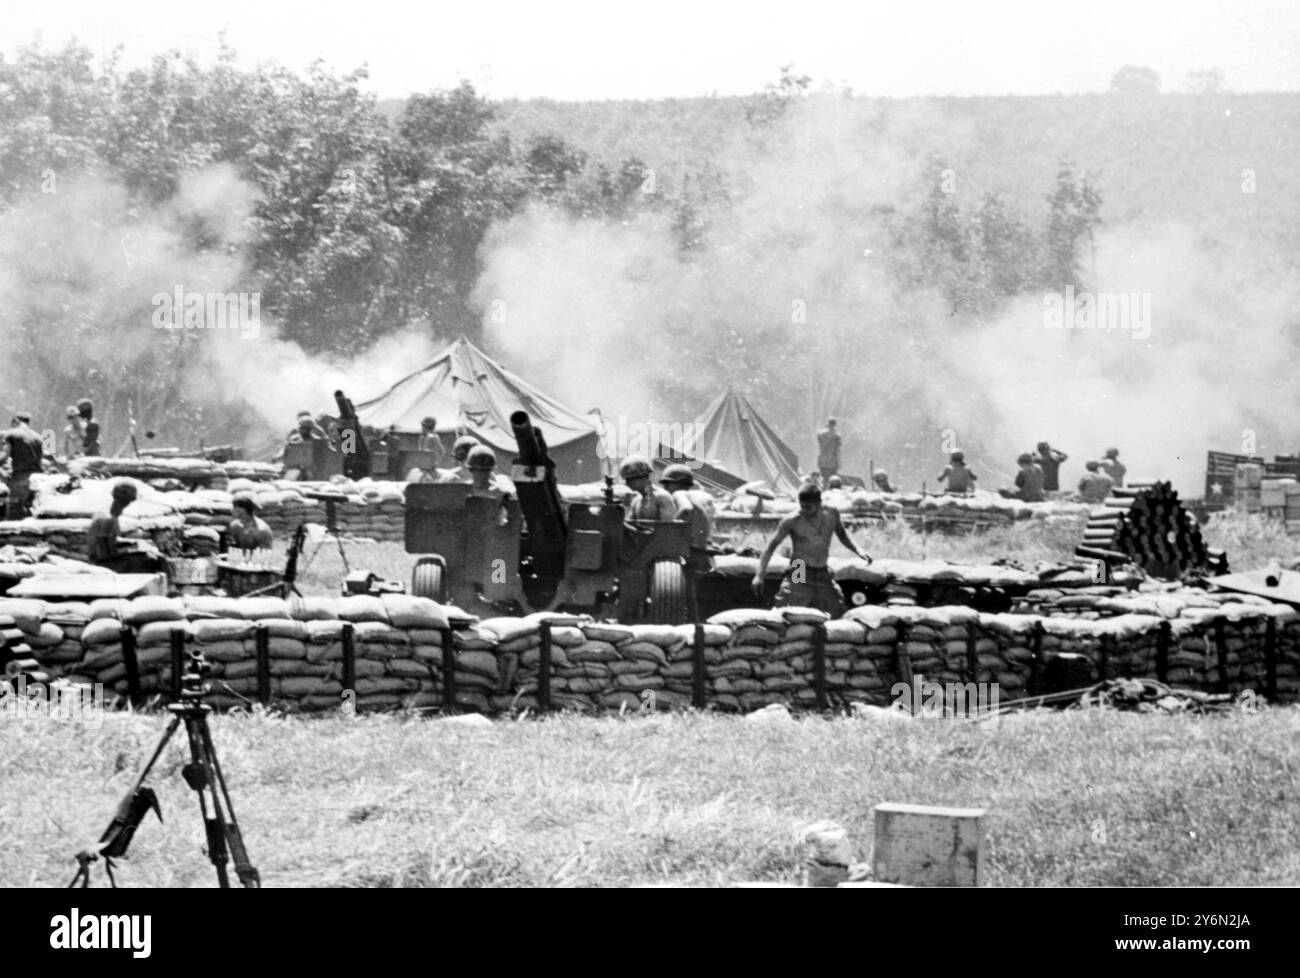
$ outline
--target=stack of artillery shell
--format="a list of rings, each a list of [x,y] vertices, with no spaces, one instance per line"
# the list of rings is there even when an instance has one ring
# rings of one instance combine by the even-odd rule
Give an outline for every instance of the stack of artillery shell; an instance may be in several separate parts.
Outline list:
[[[1133,562],[1153,577],[1176,579],[1189,572],[1226,573],[1226,556],[1207,547],[1195,517],[1181,506],[1177,494],[1167,481],[1116,489],[1099,509],[1093,510],[1075,555],[1113,563]]]

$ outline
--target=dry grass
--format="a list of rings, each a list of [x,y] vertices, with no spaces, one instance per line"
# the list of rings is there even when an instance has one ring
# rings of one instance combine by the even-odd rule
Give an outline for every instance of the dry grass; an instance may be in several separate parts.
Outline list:
[[[1282,815],[1300,805],[1300,707],[1214,717],[1049,712],[1009,717],[993,732],[947,720],[896,721],[807,718],[774,724],[702,713],[602,719],[559,716],[475,728],[403,715],[292,719],[259,711],[213,719],[214,734],[253,859],[268,885],[404,886],[714,884],[738,880],[797,880],[803,856],[796,830],[826,817],[846,825],[862,861],[870,860],[871,806],[886,800],[989,808],[989,883],[1002,886],[1299,885],[1300,821]],[[96,725],[0,719],[0,886],[60,884],[72,876],[72,854],[99,835],[165,723],[163,715],[117,714]],[[204,857],[196,801],[179,777],[185,751],[178,737],[163,755],[151,781],[161,796],[166,825],[147,817],[120,877],[127,886],[210,886],[215,876]],[[863,543],[881,556],[986,560],[1005,555],[1027,562],[1068,557],[1075,533],[1041,525],[1014,526],[977,536],[929,536],[897,524],[863,533]],[[1292,555],[1295,548],[1277,523],[1238,516],[1213,520],[1206,533],[1241,568]],[[414,560],[396,544],[347,543],[349,563],[404,580]],[[344,567],[331,543],[303,579],[310,593],[333,593]]]
[[[803,855],[796,831],[810,821],[829,818],[846,825],[861,860],[869,860],[873,804],[886,801],[986,807],[990,810],[989,883],[997,886],[1300,885],[1300,821],[1278,816],[1300,804],[1300,708],[1203,718],[1089,712],[1021,714],[991,732],[951,720],[805,719],[765,722],[702,714],[596,719],[565,716],[476,727],[392,715],[306,720],[256,713],[216,718],[213,732],[253,861],[269,886],[612,886],[798,879]],[[0,725],[0,885],[52,885],[71,878],[74,852],[102,831],[164,723],[162,716],[113,715],[96,728],[38,720]],[[147,818],[119,875],[124,886],[210,886],[215,876],[204,856],[196,802],[179,777],[184,748],[174,739],[150,780],[161,796],[166,825]]]

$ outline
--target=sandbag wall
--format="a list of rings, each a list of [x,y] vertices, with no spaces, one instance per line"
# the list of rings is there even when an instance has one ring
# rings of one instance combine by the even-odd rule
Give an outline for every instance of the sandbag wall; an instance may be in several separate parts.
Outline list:
[[[352,494],[348,501],[336,504],[336,517],[339,531],[352,536],[372,538],[376,540],[403,542],[405,530],[404,484],[384,484],[382,492],[375,491],[365,496]],[[262,492],[255,495],[260,507],[258,515],[266,521],[279,540],[288,539],[301,522],[326,524],[327,514],[324,502],[302,496],[295,489],[282,489],[277,491]]]
[[[356,495],[336,505],[336,517],[340,534],[401,543],[404,539],[405,512],[403,499],[396,489],[367,497]],[[91,520],[87,517],[50,519],[31,518],[20,521],[0,521],[0,545],[46,546],[56,555],[83,560],[86,553],[86,536]],[[281,545],[289,540],[297,526],[304,522],[326,525],[327,513],[324,503],[301,496],[295,489],[258,493],[259,516],[267,522]],[[176,515],[137,519],[132,517],[132,525],[152,535],[164,530],[180,532],[191,527],[211,526],[220,530],[231,521],[231,506],[227,499],[222,501],[207,501],[207,505],[192,505]]]
[[[143,695],[172,691],[173,634],[186,647],[202,652],[214,665],[210,703],[221,708],[264,700],[291,711],[442,706],[448,667],[459,706],[491,714],[524,707],[595,711],[701,705],[742,712],[781,702],[795,707],[842,706],[855,701],[887,706],[897,682],[998,683],[1002,701],[1046,691],[1053,660],[1067,654],[1086,668],[1071,673],[1084,683],[1114,677],[1143,677],[1212,692],[1255,691],[1287,703],[1300,695],[1300,614],[1288,606],[1232,601],[1211,606],[1160,595],[1152,613],[1128,613],[1096,621],[1007,614],[982,614],[966,608],[862,607],[833,622],[807,609],[729,611],[697,626],[625,626],[541,615],[492,619],[452,631],[440,605],[405,595],[299,599],[153,598],[71,605],[0,599],[0,615],[9,615],[47,671],[74,681],[105,684],[106,692],[128,693],[133,658],[136,690]]]
[[[84,560],[86,556],[86,537],[91,520],[87,518],[71,519],[42,519],[28,518],[20,521],[0,521],[0,546],[11,545],[18,547],[47,547],[54,555],[76,560]],[[173,534],[179,537],[187,522],[179,516],[161,516],[134,520],[132,526],[142,530],[154,540]]]

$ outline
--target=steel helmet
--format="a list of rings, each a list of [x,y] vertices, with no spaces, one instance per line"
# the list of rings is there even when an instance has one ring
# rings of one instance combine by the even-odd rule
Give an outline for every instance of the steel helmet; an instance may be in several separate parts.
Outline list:
[[[480,444],[478,440],[472,436],[467,435],[457,438],[453,445],[453,456],[459,460],[463,461],[466,457],[470,449]]]
[[[433,429],[436,428],[436,419],[431,416],[426,416],[421,421],[421,428]]]
[[[1118,448],[1107,448],[1104,454],[1104,457],[1109,458],[1117,458],[1118,454]]]
[[[683,464],[674,464],[668,466],[664,471],[659,481],[661,485],[674,484],[679,484],[689,487],[694,486],[694,478],[691,469]]]
[[[950,456],[950,461],[955,462],[964,462],[964,453],[961,451],[953,451]]]
[[[242,492],[235,495],[232,500],[232,506],[244,506],[251,512],[256,512],[259,507],[253,494]]]
[[[625,459],[620,466],[620,475],[624,480],[641,477],[649,477],[652,473],[652,468],[650,462],[642,456],[632,456]]]
[[[136,486],[133,482],[126,480],[122,480],[115,483],[111,490],[111,495],[114,500],[135,501],[138,496],[138,491]]]
[[[1088,460],[1085,464],[1085,469],[1089,471],[1098,471],[1100,468],[1100,463],[1096,460]]]
[[[495,467],[496,459],[491,449],[485,446],[477,445],[470,449],[466,458],[466,464],[469,469],[476,470],[490,470]]]
[[[1020,464],[1033,463],[1033,456],[1029,453],[1023,453],[1017,457],[1017,462]]]

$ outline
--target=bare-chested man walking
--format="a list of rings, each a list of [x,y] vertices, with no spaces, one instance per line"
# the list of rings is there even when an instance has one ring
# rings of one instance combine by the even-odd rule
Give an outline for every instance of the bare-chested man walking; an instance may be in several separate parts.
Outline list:
[[[800,511],[782,518],[775,533],[762,554],[758,568],[751,585],[755,592],[761,595],[768,565],[776,549],[787,536],[792,540],[792,553],[789,567],[774,602],[775,607],[788,606],[811,607],[838,616],[845,610],[842,594],[831,576],[827,563],[832,536],[838,538],[843,545],[861,559],[870,562],[872,557],[861,552],[848,535],[836,510],[822,507],[820,490],[815,486],[805,484],[798,492]]]

